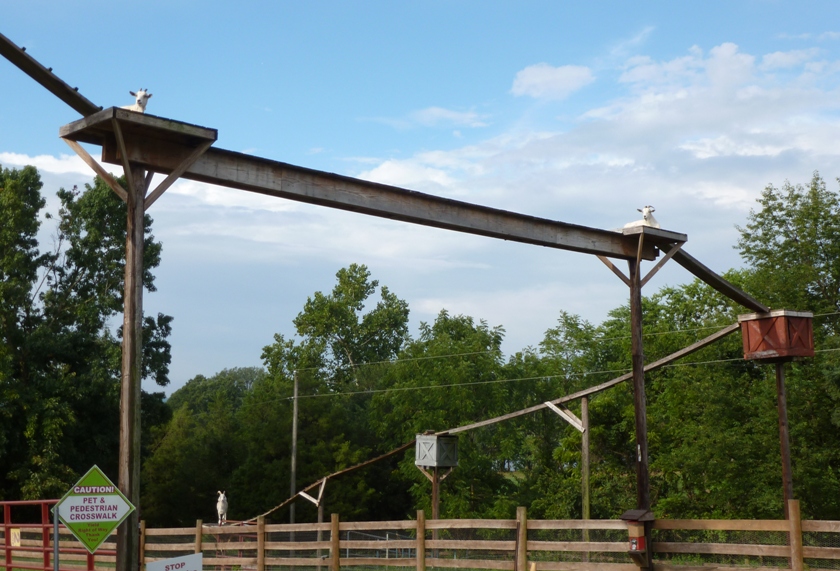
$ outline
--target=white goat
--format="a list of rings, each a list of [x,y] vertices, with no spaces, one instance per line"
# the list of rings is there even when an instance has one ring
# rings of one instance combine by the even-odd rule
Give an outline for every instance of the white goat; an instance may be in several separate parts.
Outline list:
[[[224,491],[218,491],[218,500],[216,505],[218,516],[218,521],[219,525],[223,525],[226,521],[227,512],[228,508],[228,502]]]
[[[632,222],[625,225],[624,228],[631,228],[641,226],[647,226],[655,228],[660,228],[660,224],[652,214],[655,210],[653,206],[648,205],[640,209],[636,209],[643,214],[643,219]]]
[[[147,105],[148,99],[152,97],[152,94],[148,92],[143,88],[142,88],[136,92],[129,91],[130,94],[135,97],[135,104],[127,106],[123,106],[122,108],[137,112],[144,113]]]

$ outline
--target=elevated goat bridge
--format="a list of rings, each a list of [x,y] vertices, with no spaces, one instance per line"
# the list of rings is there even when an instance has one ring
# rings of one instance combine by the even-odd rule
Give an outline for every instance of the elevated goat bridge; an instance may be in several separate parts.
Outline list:
[[[644,376],[656,363],[645,366],[642,339],[641,289],[670,258],[712,287],[763,318],[771,319],[770,309],[711,270],[683,250],[686,234],[643,226],[616,232],[546,219],[458,201],[391,186],[297,166],[213,147],[218,135],[217,130],[113,107],[102,110],[0,33],[0,54],[84,117],[60,128],[60,136],[127,204],[127,221],[120,427],[119,487],[133,503],[139,504],[140,446],[140,391],[142,343],[142,268],[145,212],[179,177],[188,179],[333,208],[427,226],[597,256],[630,290],[632,373],[609,383],[633,379],[637,452],[637,507],[642,511],[651,509]],[[137,570],[139,521],[135,512],[126,521],[118,537],[117,570]],[[777,364],[777,375],[785,500],[792,498],[782,364]],[[81,144],[101,146],[101,162],[122,166],[128,183],[125,189]],[[580,397],[586,408],[586,394],[570,395],[540,406],[555,409],[573,397]],[[669,360],[715,340],[716,336],[672,355]],[[641,261],[657,261],[644,277],[641,273]],[[150,188],[154,173],[167,175],[154,189]],[[614,259],[627,262],[626,274],[613,263]],[[645,535],[650,539],[651,524],[647,521]],[[638,565],[647,567],[650,561],[639,560]],[[589,392],[605,390],[606,384]],[[720,336],[733,332],[727,328]]]

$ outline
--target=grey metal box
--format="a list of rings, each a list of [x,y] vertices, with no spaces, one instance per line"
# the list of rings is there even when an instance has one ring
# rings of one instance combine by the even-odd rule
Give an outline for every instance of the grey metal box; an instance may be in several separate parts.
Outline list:
[[[416,436],[415,465],[425,467],[454,467],[458,465],[457,444],[457,436],[437,435],[433,435],[421,434]]]

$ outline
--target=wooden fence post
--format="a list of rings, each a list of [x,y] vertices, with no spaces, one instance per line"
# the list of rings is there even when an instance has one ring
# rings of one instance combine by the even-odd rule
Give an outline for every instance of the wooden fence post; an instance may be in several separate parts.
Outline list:
[[[516,562],[515,569],[518,571],[527,571],[527,509],[523,506],[519,506],[516,513],[517,523],[516,554],[515,553]]]
[[[340,530],[339,525],[339,514],[332,513],[331,516],[331,537],[330,535],[331,548],[330,553],[331,557],[330,562],[330,571],[340,571],[340,538],[339,534]]]
[[[257,521],[257,566],[256,571],[264,571],[265,567],[265,516],[258,516]]]
[[[804,566],[803,555],[803,548],[800,507],[799,500],[790,499],[787,503],[789,522],[789,538],[791,566],[791,571],[803,571]]]
[[[194,553],[201,553],[203,548],[202,546],[203,536],[203,520],[199,519],[196,521],[195,544],[194,549]]]
[[[146,532],[146,524],[145,520],[140,520],[140,531],[139,554],[139,564],[141,570],[145,564],[145,554]]]
[[[416,571],[426,571],[425,552],[425,537],[426,533],[425,524],[425,514],[423,510],[417,510],[417,517],[416,542]]]

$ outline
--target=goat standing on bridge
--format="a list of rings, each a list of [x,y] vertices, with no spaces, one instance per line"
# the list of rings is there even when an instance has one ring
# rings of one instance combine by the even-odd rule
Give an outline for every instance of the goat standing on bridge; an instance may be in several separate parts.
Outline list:
[[[153,96],[146,89],[142,88],[136,92],[129,91],[130,94],[135,97],[135,102],[133,105],[121,107],[124,109],[127,109],[133,111],[144,113],[149,98]]]
[[[218,524],[223,525],[226,521],[227,512],[228,508],[228,501],[226,495],[224,491],[218,491],[218,500],[216,505],[218,516]]]

